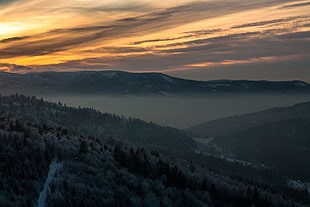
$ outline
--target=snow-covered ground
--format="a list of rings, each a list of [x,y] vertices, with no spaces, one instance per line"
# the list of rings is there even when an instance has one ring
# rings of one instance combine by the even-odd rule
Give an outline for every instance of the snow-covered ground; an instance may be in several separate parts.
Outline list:
[[[288,187],[292,188],[293,189],[303,191],[303,190],[307,190],[307,191],[309,194],[310,196],[310,183],[305,182],[298,180],[287,180]]]
[[[172,78],[163,74],[160,74],[162,78],[166,80],[168,82],[174,84],[176,84],[176,81]]]
[[[204,145],[208,145],[216,138],[214,137],[206,138],[192,137],[196,142]]]
[[[37,202],[37,207],[45,207],[45,203],[47,195],[49,188],[50,183],[53,179],[57,170],[61,168],[63,165],[63,163],[54,161],[52,161],[50,165],[50,167],[47,178],[46,179],[44,186],[41,192],[40,193],[39,198]]]

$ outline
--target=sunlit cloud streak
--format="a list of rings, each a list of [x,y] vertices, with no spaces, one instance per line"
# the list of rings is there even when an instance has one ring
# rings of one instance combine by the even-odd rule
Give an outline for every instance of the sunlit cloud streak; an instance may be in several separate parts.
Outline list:
[[[131,71],[152,71],[195,70],[192,66],[207,63],[200,68],[208,69],[217,66],[219,62],[234,65],[266,61],[266,57],[273,57],[267,61],[282,61],[286,58],[295,57],[307,59],[310,52],[309,38],[310,34],[310,1],[278,0],[247,1],[239,0],[223,0],[219,1],[209,0],[192,1],[188,0],[179,1],[173,0],[162,1],[130,0],[97,1],[71,0],[67,1],[27,0],[17,0],[0,5],[0,61],[2,65],[0,70],[14,72],[32,72],[52,70],[59,71],[117,69]]]
[[[283,9],[288,8],[292,8],[296,7],[309,6],[310,4],[310,2],[303,2],[301,3],[291,4],[283,6],[282,8],[285,8]]]

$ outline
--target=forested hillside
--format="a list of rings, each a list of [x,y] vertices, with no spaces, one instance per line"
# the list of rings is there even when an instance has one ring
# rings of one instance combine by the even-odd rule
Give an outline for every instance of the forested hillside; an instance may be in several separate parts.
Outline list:
[[[288,107],[279,107],[257,112],[248,114],[227,117],[220,119],[215,120],[202,123],[188,128],[188,132],[189,131],[199,134],[201,136],[206,136],[210,137],[215,136],[225,136],[240,132],[248,129],[254,127],[265,124],[297,118],[310,118],[310,102],[296,104]]]
[[[259,163],[263,163],[265,166],[278,169],[283,174],[296,179],[301,179],[306,181],[310,181],[310,167],[309,163],[310,151],[310,120],[306,118],[301,118],[297,119],[291,119],[265,124],[245,130],[239,133],[233,134],[229,136],[221,137],[214,139],[212,143],[232,153],[234,158]]]
[[[64,134],[65,128],[55,128],[51,126],[30,122],[0,118],[0,147],[1,151],[0,182],[0,206],[12,207],[17,206],[35,206],[48,175],[49,168],[53,167],[53,163],[61,163],[61,167],[54,169],[56,171],[49,184],[45,202],[46,206],[125,206],[150,206],[154,207],[167,206],[271,206],[277,207],[294,206],[304,206],[298,200],[294,201],[269,188],[242,181],[232,177],[222,175],[184,160],[173,160],[155,151],[145,149],[136,145],[122,143],[111,138],[105,139],[101,137],[85,137],[69,132]]]
[[[306,102],[287,107],[275,108],[259,112],[225,118],[204,123],[193,127],[188,130],[207,137],[206,142],[208,142],[205,147],[210,154],[241,160],[249,162],[263,164],[265,167],[277,169],[280,173],[290,178],[300,179],[306,182],[310,181],[310,163],[309,159],[310,155],[310,103]]]
[[[104,137],[112,136],[113,138],[125,141],[135,142],[147,146],[151,145],[163,148],[182,150],[186,151],[191,150],[195,147],[195,143],[189,135],[182,131],[168,127],[164,127],[151,123],[132,118],[127,119],[121,116],[106,113],[102,113],[92,108],[78,108],[68,107],[60,103],[57,104],[46,102],[41,99],[40,100],[35,97],[29,97],[21,95],[14,95],[10,96],[0,96],[0,112],[2,116],[14,119],[19,119],[24,121],[28,121],[39,124],[43,127],[47,125],[57,128],[64,126],[78,134],[90,136],[100,135]],[[61,133],[66,134],[66,129]]]

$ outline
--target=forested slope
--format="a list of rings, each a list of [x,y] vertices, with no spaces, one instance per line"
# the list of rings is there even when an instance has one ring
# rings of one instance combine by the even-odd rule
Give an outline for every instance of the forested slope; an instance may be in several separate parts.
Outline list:
[[[213,172],[189,162],[172,160],[155,151],[151,151],[136,145],[127,144],[111,139],[101,139],[94,137],[85,137],[69,133],[63,134],[63,129],[59,129],[48,126],[43,127],[35,123],[26,123],[19,120],[0,118],[0,147],[1,151],[0,186],[0,206],[35,206],[46,179],[50,164],[54,161],[62,163],[62,167],[58,169],[50,184],[46,202],[47,206],[123,206],[156,206],[249,206],[253,205],[282,207],[287,206],[304,206],[268,188],[249,183]]]
[[[164,127],[137,119],[131,118],[127,119],[121,116],[113,114],[103,113],[91,108],[78,108],[68,107],[60,103],[57,104],[44,101],[35,97],[29,97],[21,95],[13,95],[9,96],[0,96],[0,114],[5,117],[41,124],[41,126],[48,125],[57,128],[64,126],[78,134],[90,136],[100,135],[104,137],[112,136],[113,138],[125,141],[135,142],[147,146],[154,146],[185,151],[191,150],[195,147],[195,143],[187,133],[180,130],[168,127]],[[67,134],[66,130],[61,133]]]

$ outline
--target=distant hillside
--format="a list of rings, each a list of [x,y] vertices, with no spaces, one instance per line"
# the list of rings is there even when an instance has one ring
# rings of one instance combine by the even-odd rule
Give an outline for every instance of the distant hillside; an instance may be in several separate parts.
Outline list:
[[[305,102],[307,103],[302,103],[298,104],[288,107],[280,107],[271,109],[249,114],[234,116],[220,119],[216,120],[210,121],[196,125],[189,128],[186,130],[193,132],[202,136],[206,136],[210,137],[215,136],[224,136],[229,135],[243,131],[249,128],[255,127],[264,124],[280,121],[297,118],[310,118],[310,102]]]
[[[210,152],[237,159],[264,164],[268,167],[277,168],[281,170],[286,175],[310,181],[310,102],[306,102],[289,107],[276,108],[255,113],[231,117],[204,123],[190,128],[190,131],[204,136],[213,137],[209,142],[207,147]]]
[[[300,177],[306,178],[310,181],[310,124],[310,118],[292,118],[289,119],[268,123],[253,127],[232,135],[215,139],[214,143],[225,146],[225,148],[233,152],[234,156],[244,160],[253,161],[260,163],[264,163],[265,165],[279,168],[283,170],[287,173],[292,173],[296,172],[295,175],[304,175]]]
[[[231,93],[286,93],[290,92],[299,93],[310,93],[310,84],[300,81],[281,81],[277,82],[269,81],[226,80],[204,81],[198,81],[182,79],[173,77],[159,73],[131,73],[119,71],[83,71],[81,72],[55,72],[33,73],[24,74],[0,73],[0,92],[5,93],[13,93],[17,92],[22,93],[75,93],[124,95],[126,94],[145,95],[163,95],[186,94],[208,94]]]
[[[0,94],[0,116],[15,119],[19,119],[28,122],[32,122],[42,125],[40,126],[46,125],[58,128],[66,127],[73,132],[85,136],[96,136],[111,137],[125,141],[128,141],[141,144],[145,146],[149,146],[173,149],[178,150],[191,150],[195,147],[195,143],[192,139],[186,132],[176,129],[168,127],[164,127],[137,119],[130,118],[128,119],[113,114],[103,113],[90,108],[78,108],[68,107],[61,104],[52,103],[41,100],[34,97],[29,97],[21,95],[1,96]],[[62,133],[68,133],[66,130]]]

